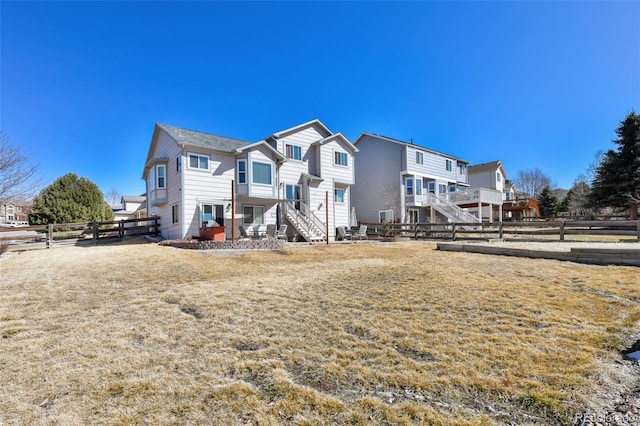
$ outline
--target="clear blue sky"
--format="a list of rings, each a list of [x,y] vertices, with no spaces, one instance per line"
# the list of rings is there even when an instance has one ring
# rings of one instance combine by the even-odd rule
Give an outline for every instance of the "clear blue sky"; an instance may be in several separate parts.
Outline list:
[[[586,169],[597,151],[611,149],[615,129],[630,110],[640,111],[640,2],[328,2],[25,2],[1,1],[0,6],[1,64],[0,127],[38,163],[46,184],[70,171],[93,180],[105,193],[114,188],[126,195],[144,193],[142,170],[155,122],[252,141],[317,117],[335,132],[341,132],[353,142],[364,131],[398,138],[464,158],[473,164],[502,159],[510,178],[519,170],[538,167],[565,189]]]

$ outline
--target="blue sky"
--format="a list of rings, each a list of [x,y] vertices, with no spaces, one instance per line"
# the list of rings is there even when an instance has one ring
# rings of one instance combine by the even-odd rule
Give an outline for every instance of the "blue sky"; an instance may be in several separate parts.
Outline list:
[[[71,171],[94,181],[105,193],[113,188],[126,195],[144,193],[142,170],[155,122],[252,141],[315,118],[353,142],[364,131],[406,140],[477,163],[501,159],[510,178],[522,169],[539,168],[565,189],[585,171],[597,151],[610,149],[619,123],[632,109],[640,112],[640,2],[220,2],[0,2],[0,127],[38,163],[45,184]]]

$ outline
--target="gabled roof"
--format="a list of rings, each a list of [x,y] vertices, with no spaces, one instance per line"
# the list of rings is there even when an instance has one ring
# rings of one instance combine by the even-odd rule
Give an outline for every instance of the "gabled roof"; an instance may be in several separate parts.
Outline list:
[[[238,149],[250,144],[250,142],[196,131],[180,128],[158,123],[156,125],[164,131],[179,144],[192,147],[204,149],[231,153]]]
[[[357,145],[363,137],[367,136],[379,139],[385,141],[398,144],[405,146],[410,146],[421,150],[430,153],[453,159],[459,162],[468,164],[470,162],[461,158],[449,154],[434,150],[412,143],[403,141],[393,138],[373,133],[363,132],[356,140],[353,145]]]
[[[322,129],[329,135],[333,134],[319,119],[315,119],[310,121],[309,121],[281,131],[273,133],[271,136],[277,138],[279,138],[295,132],[303,128],[309,127],[313,125],[318,125]]]
[[[276,157],[283,162],[287,160],[286,156],[281,153],[265,141],[263,140],[251,144],[245,145],[234,150],[234,153],[240,153],[258,146],[263,145],[269,150],[276,155]]]
[[[502,163],[499,160],[488,162],[470,166],[467,168],[468,174],[472,174],[481,173],[489,171],[495,171],[501,168],[503,176],[504,176],[506,180],[506,172]]]
[[[337,134],[332,134],[320,140],[313,143],[313,144],[317,144],[322,145],[327,143],[335,139],[339,139],[348,146],[355,152],[359,151],[357,147],[350,142],[347,138],[342,135],[342,133],[335,133]]]

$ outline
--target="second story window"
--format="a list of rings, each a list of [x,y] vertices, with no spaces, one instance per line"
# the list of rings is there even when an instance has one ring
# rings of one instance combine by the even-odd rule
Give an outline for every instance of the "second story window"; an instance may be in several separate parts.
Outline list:
[[[496,175],[497,182],[500,182],[502,177],[500,172],[497,172]]]
[[[458,171],[460,175],[465,175],[466,173],[466,165],[461,163],[459,163],[458,166]]]
[[[446,171],[452,171],[452,161],[447,159],[446,162]]]
[[[345,190],[341,188],[338,188],[334,189],[334,201],[337,203],[344,203],[344,198]]]
[[[157,175],[157,180],[156,187],[159,189],[164,189],[166,186],[166,175],[165,177],[166,167],[163,165],[157,165],[156,168],[157,172],[156,177]]]
[[[267,163],[256,162],[252,162],[252,183],[259,184],[272,185],[272,169],[271,164]]]
[[[209,156],[207,155],[190,153],[188,156],[189,160],[189,168],[194,169],[209,170]]]
[[[414,190],[413,183],[413,179],[411,178],[407,178],[406,181],[406,195],[413,195],[414,192],[412,191]]]
[[[416,178],[415,183],[416,195],[422,195],[422,183],[423,185],[422,179]]]
[[[424,159],[423,154],[422,152],[416,151],[416,164],[422,165],[424,163]]]
[[[301,147],[299,146],[287,144],[285,145],[286,157],[293,160],[301,161],[302,159],[301,151]]]
[[[246,176],[246,160],[239,160],[237,163],[237,182],[240,184],[245,184],[247,183]]]
[[[348,166],[348,158],[346,153],[336,151],[334,154],[334,163],[335,165],[344,166]]]

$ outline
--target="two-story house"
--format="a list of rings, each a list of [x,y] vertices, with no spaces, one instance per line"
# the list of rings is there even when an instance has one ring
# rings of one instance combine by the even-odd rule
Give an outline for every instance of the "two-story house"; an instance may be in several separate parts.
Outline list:
[[[448,194],[466,190],[469,185],[467,172],[468,162],[460,158],[407,142],[384,136],[368,133],[362,133],[353,144],[358,148],[356,176],[357,185],[352,188],[352,200],[359,220],[367,222],[382,222],[419,223],[442,221],[477,222],[477,218],[471,215],[448,200]]]
[[[351,188],[354,182],[354,155],[356,148],[341,134],[332,132],[317,119],[273,134],[257,142],[249,142],[156,123],[143,173],[147,188],[147,214],[161,216],[161,233],[163,237],[173,239],[198,235],[199,228],[213,220],[225,228],[226,238],[240,234],[239,227],[252,227],[270,224],[288,224],[288,236],[302,238],[309,241],[335,238],[335,226],[348,226]]]

